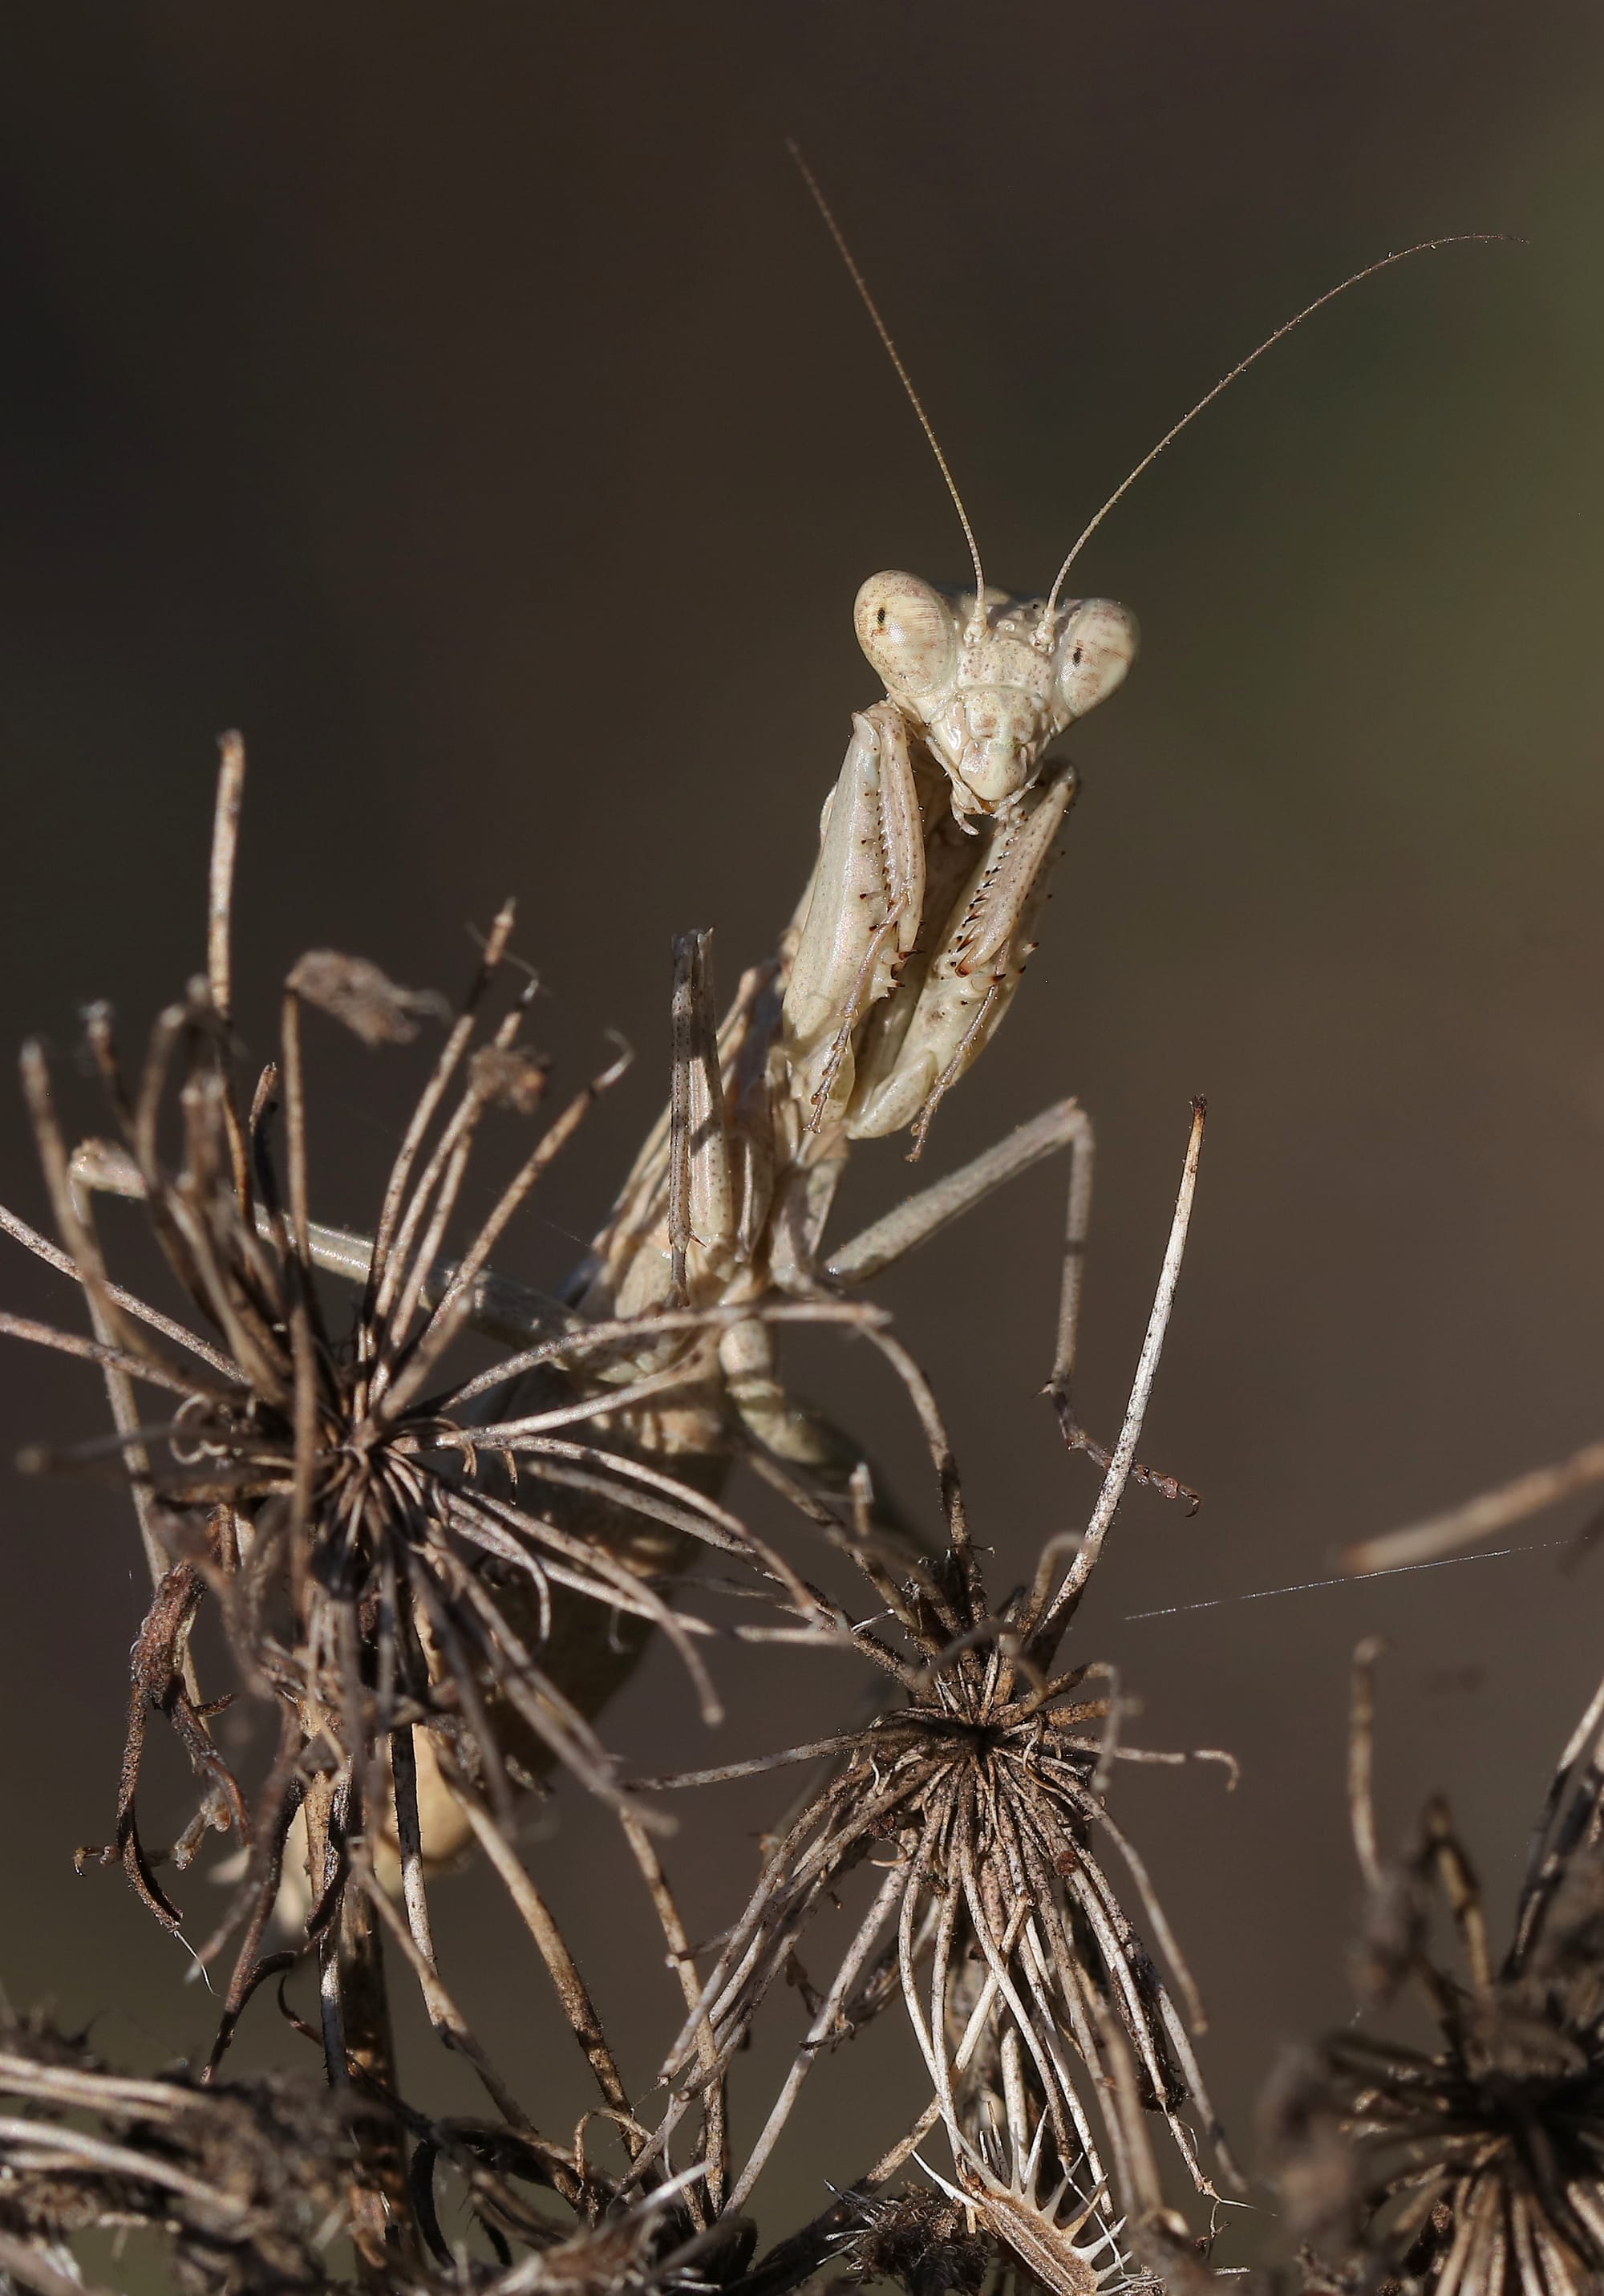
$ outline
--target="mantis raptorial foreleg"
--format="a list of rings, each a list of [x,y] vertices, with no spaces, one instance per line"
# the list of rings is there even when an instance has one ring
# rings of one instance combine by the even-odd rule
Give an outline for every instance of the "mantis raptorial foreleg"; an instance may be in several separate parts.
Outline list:
[[[1082,529],[1044,597],[1013,598],[986,586],[975,531],[930,420],[821,186],[794,144],[791,152],[914,411],[956,511],[972,570],[972,587],[949,594],[901,570],[873,575],[860,589],[855,617],[858,638],[905,731],[896,736],[883,709],[862,715],[832,802],[786,998],[786,1036],[812,1132],[841,1121],[853,1137],[916,1125],[916,1154],[936,1105],[994,1029],[1023,962],[1029,907],[1040,897],[1048,854],[1045,847],[1027,885],[982,863],[962,928],[943,927],[948,906],[932,894],[929,853],[946,825],[1007,849],[1053,738],[1118,686],[1135,652],[1135,622],[1109,600],[1065,600],[1064,586],[1085,545],[1130,487],[1217,397],[1296,326],[1350,287],[1414,253],[1486,234],[1426,242],[1363,267],[1281,325],[1197,401],[1133,469]],[[912,932],[907,904],[917,878],[904,859],[908,786],[918,785],[926,840],[925,912]],[[855,745],[872,720],[874,759],[867,763]]]
[[[917,1155],[940,1100],[978,1055],[1005,1013],[1035,945],[1028,937],[1045,890],[1056,838],[1076,791],[1074,769],[1064,765],[1052,771],[1034,798],[997,824],[921,968],[874,1017],[858,1063],[859,1085],[847,1128],[855,1138],[880,1136],[913,1124]]]
[[[670,1252],[670,1303],[677,1308],[686,1302],[688,1252],[694,1243],[716,1274],[731,1265],[741,1219],[732,1144],[726,1123],[724,1090],[708,964],[708,933],[682,935],[675,944],[672,1010],[673,1038],[671,1126],[667,1226]]]
[[[783,1006],[784,1048],[792,1092],[806,1109],[808,1128],[816,1133],[844,1114],[854,1087],[853,1037],[872,1005],[891,994],[919,936],[926,904],[925,828],[904,722],[889,701],[855,716],[847,753],[822,817],[820,854],[807,892]]]
[[[855,718],[852,741],[822,819],[821,847],[790,955],[783,1011],[784,1052],[807,1131],[818,1136],[840,1125],[850,1137],[880,1136],[917,1122],[916,1155],[937,1103],[981,1050],[1000,1021],[1034,945],[1027,939],[1076,783],[1072,767],[1045,761],[1047,742],[1120,683],[1134,651],[1134,624],[1125,610],[1104,601],[1077,602],[1060,610],[983,588],[952,601],[911,575],[880,574],[863,586],[855,615],[860,642],[886,682],[888,700]]]

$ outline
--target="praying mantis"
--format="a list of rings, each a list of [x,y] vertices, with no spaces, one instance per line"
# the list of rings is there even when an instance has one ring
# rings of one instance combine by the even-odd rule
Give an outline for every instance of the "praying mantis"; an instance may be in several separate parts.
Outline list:
[[[1045,596],[1016,596],[987,585],[972,523],[924,406],[828,201],[796,145],[789,147],[921,425],[960,522],[972,570],[969,586],[948,591],[897,570],[870,576],[854,604],[854,630],[886,697],[855,716],[845,759],[822,811],[818,859],[774,959],[744,976],[731,1012],[716,1026],[706,934],[684,937],[675,949],[674,1094],[573,1289],[585,1316],[718,1305],[863,1283],[1031,1164],[1063,1147],[1074,1152],[1059,1362],[1051,1388],[1070,1442],[1096,1451],[1072,1420],[1068,1397],[1090,1192],[1092,1128],[1074,1100],[1060,1101],[946,1180],[921,1192],[853,1242],[826,1251],[823,1232],[850,1144],[912,1128],[917,1159],[938,1105],[996,1032],[1035,946],[1030,937],[1076,784],[1074,767],[1049,756],[1052,741],[1119,687],[1137,651],[1134,616],[1109,599],[1065,599],[1065,585],[1085,545],[1131,486],[1194,419],[1264,353],[1338,294],[1416,253],[1498,235],[1459,234],[1409,247],[1358,270],[1281,324],[1196,402],[1129,473],[1080,533]],[[838,1483],[855,1451],[785,1396],[774,1376],[770,1325],[731,1324],[718,1337],[719,1392],[762,1451]],[[683,1421],[656,1439],[672,1451],[686,1434]],[[700,1423],[687,1447],[700,1450],[709,1431]]]
[[[670,1099],[593,1246],[558,1299],[544,1300],[490,1275],[485,1263],[544,1160],[573,1128],[568,1112],[534,1148],[454,1269],[437,1262],[475,1127],[484,1108],[538,1101],[539,1064],[512,1049],[530,988],[468,1062],[459,1104],[422,1147],[476,1023],[472,997],[454,1028],[395,1163],[373,1242],[310,1220],[299,1049],[301,1004],[360,1004],[358,966],[323,951],[302,960],[286,985],[287,1211],[250,1153],[278,1090],[276,1069],[237,1105],[204,1062],[184,1082],[191,1161],[170,1183],[158,1160],[160,1044],[137,1102],[123,1087],[103,1011],[92,1025],[120,1121],[139,1152],[68,1158],[34,1061],[37,1128],[75,1267],[102,1329],[120,1313],[74,1192],[80,1185],[146,1195],[243,1366],[200,1342],[226,1385],[211,1398],[191,1374],[165,1373],[217,1423],[178,1463],[217,1492],[216,1570],[235,1583],[286,1525],[291,1587],[310,1548],[306,1672],[280,1692],[284,1753],[265,1864],[250,1844],[238,1877],[255,1910],[227,2016],[254,1986],[258,1944],[287,1857],[308,1876],[302,1921],[328,1983],[323,1996],[331,2063],[344,2063],[346,2000],[332,1933],[314,1939],[307,1912],[338,1880],[348,1810],[372,1834],[373,1906],[398,1886],[414,1921],[413,1943],[429,1968],[425,1871],[479,1840],[523,1905],[539,1905],[498,1817],[485,1809],[457,1767],[461,1716],[503,1796],[507,1775],[528,1785],[561,1758],[616,1800],[612,1759],[586,1726],[635,1665],[654,1624],[694,1656],[684,1621],[661,1599],[700,1542],[757,1556],[765,1576],[793,1591],[798,1625],[772,1636],[855,1645],[865,1624],[825,1603],[775,1548],[759,1548],[726,1513],[713,1539],[687,1501],[713,1497],[733,1460],[747,1456],[888,1584],[938,1590],[857,1446],[790,1395],[779,1376],[773,1336],[785,1318],[865,1283],[1014,1175],[1060,1147],[1072,1152],[1059,1346],[1050,1386],[1068,1439],[1097,1456],[1069,1408],[1089,1209],[1092,1131],[1075,1101],[1063,1101],[844,1244],[826,1244],[839,1180],[857,1141],[910,1132],[919,1154],[943,1100],[1002,1025],[1032,951],[1036,918],[1076,778],[1051,750],[1123,681],[1135,652],[1135,625],[1112,601],[1067,597],[1066,585],[1087,539],[1156,454],[1288,329],[1283,325],[1183,417],[1118,488],[1068,554],[1044,596],[1016,596],[990,586],[962,498],[916,393],[844,244],[841,250],[923,428],[958,512],[972,578],[953,593],[901,570],[873,574],[857,593],[855,627],[884,695],[855,715],[802,901],[721,1021],[708,935],[683,935],[675,948]],[[164,1640],[137,1677],[116,1837],[107,1851],[132,1870],[155,1911],[179,1917],[148,1881],[133,1816],[139,1738],[151,1683],[163,1699],[183,1689],[192,1760],[208,1772],[209,1707],[190,1688],[188,1617],[153,1607]],[[982,2155],[986,2208],[1013,2210],[1028,2252],[1061,2290],[1099,2276],[1095,2247],[1077,2251],[1060,2192],[1050,2201],[1023,2147],[1006,2178]],[[224,774],[214,849],[212,947],[205,996],[180,1008],[168,1037],[227,1025],[227,899],[241,759]],[[321,1338],[309,1263],[359,1280],[364,1300],[344,1353]],[[435,1369],[471,1319],[516,1351],[441,1398]],[[1132,1472],[1141,1414],[1127,1421],[1103,1518],[1083,1541],[1089,1560]],[[944,1492],[956,1487],[934,1401],[913,1379]],[[245,1828],[213,1777],[184,1854],[206,1825]],[[119,1447],[138,1464],[149,1433],[112,1394]],[[256,1548],[256,1525],[231,1493],[288,1503]],[[441,1587],[470,1605],[482,1637],[464,1647]],[[694,2014],[692,1953],[665,1924]],[[368,1718],[363,1636],[372,1635],[377,1722]],[[989,1644],[1003,1628],[987,1608],[971,1613],[972,1638]],[[200,1587],[200,1562],[186,1556],[160,1579]],[[331,1510],[315,1549],[306,1537],[320,1488]],[[124,1355],[110,1341],[89,1344],[127,1386]],[[512,921],[500,916],[482,972],[495,971]],[[351,1926],[367,1968],[377,1930]],[[705,1669],[704,1716],[720,1716]]]
[[[802,1493],[824,1523],[839,1532],[844,1493],[860,1527],[897,1529],[867,1478],[861,1447],[786,1393],[773,1354],[776,1302],[855,1290],[1043,1156],[1073,1151],[1060,1347],[1051,1387],[1069,1440],[1095,1453],[1068,1406],[1091,1182],[1092,1130],[1084,1110],[1065,1099],[842,1245],[824,1242],[831,1206],[852,1144],[911,1129],[917,1156],[941,1102],[987,1046],[1016,994],[1076,779],[1050,745],[1120,685],[1136,650],[1133,618],[1111,601],[1066,597],[1068,577],[1101,523],[1159,453],[1258,357],[1335,296],[1440,239],[1382,258],[1315,299],[1215,384],[1142,459],[1080,533],[1044,596],[1014,596],[987,584],[971,522],[929,420],[835,219],[804,164],[803,173],[923,430],[962,528],[971,578],[953,593],[900,570],[873,574],[857,594],[854,627],[884,695],[855,716],[844,760],[823,810],[818,854],[801,901],[768,960],[747,971],[722,1021],[715,1000],[708,933],[684,934],[675,947],[671,1095],[591,1251],[556,1300],[482,1271],[473,1282],[474,1320],[515,1348],[522,1393],[486,1404],[489,1420],[589,1397],[600,1438],[711,1494],[739,1451]],[[634,1665],[647,1632],[638,1614],[616,1622],[592,1603],[547,1634],[564,1693],[592,1716]],[[542,1502],[645,1580],[678,1571],[690,1551],[674,1527],[569,1492]],[[364,1283],[373,1261],[369,1240],[307,1224],[312,1259]],[[600,1326],[618,1336],[610,1358],[595,1351]]]

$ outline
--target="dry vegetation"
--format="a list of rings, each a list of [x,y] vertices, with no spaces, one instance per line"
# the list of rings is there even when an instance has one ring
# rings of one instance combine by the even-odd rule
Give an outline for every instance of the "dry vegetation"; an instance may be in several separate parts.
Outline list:
[[[699,937],[679,953],[672,1105],[566,1300],[544,1300],[495,1275],[491,1254],[616,1064],[547,1119],[545,1066],[521,1042],[530,1000],[503,910],[460,1012],[328,950],[302,958],[285,984],[278,1059],[242,1077],[232,1032],[231,891],[244,758],[231,740],[219,787],[206,968],[126,1067],[106,1008],[86,1016],[107,1136],[70,1144],[37,1048],[22,1068],[60,1243],[4,1215],[8,1233],[78,1285],[90,1332],[0,1318],[4,1331],[99,1367],[115,1432],[29,1466],[125,1481],[152,1574],[106,1862],[119,1864],[145,1915],[176,1931],[193,1860],[234,1861],[225,1915],[196,1948],[221,1997],[209,2061],[131,2079],[42,2018],[14,2017],[0,2039],[0,2280],[53,2295],[85,2285],[71,2243],[85,2226],[155,2234],[184,2290],[706,2290],[774,2296],[817,2279],[890,2278],[919,2296],[1013,2280],[1059,2292],[1212,2281],[1220,2196],[1242,2190],[1207,2103],[1185,1961],[1109,1800],[1122,1764],[1191,1759],[1127,1742],[1118,1678],[1075,1637],[1076,1611],[1129,1483],[1181,1264],[1205,1123],[1193,1109],[1170,1236],[1123,1428],[1106,1455],[1077,1426],[1069,1395],[1090,1185],[1090,1132],[1072,1107],[1052,1111],[1027,1145],[1073,1153],[1063,1318],[1051,1388],[1068,1443],[1099,1457],[1103,1480],[1083,1531],[1048,1542],[1023,1589],[987,1587],[938,1400],[881,1313],[845,1289],[952,1215],[940,1189],[827,1262],[814,1247],[845,1137],[822,1136],[790,1092],[778,1016],[786,957],[750,976],[717,1028]],[[1354,1801],[1374,2007],[1413,1984],[1441,2030],[1423,2049],[1348,2030],[1277,2077],[1270,2166],[1302,2249],[1274,2268],[1295,2288],[1581,2291],[1604,2274],[1604,1954],[1599,1856],[1600,1706],[1584,1718],[1543,1813],[1510,1951],[1494,1963],[1469,1866],[1439,1805],[1401,1867],[1383,1863],[1369,1811],[1369,1659],[1356,1675]],[[864,1719],[786,1751],[724,1745],[716,1768],[632,1779],[607,1742],[607,1701],[653,1632],[671,1643],[704,1718],[718,1719],[720,1652],[737,1640],[848,1653],[865,1678]],[[524,1817],[560,1770],[615,1816],[662,1939],[681,2030],[644,2090],[626,2086],[632,2053],[585,1986],[584,1934],[558,1925]],[[430,1895],[440,1868],[470,1843],[503,1884],[588,2069],[593,2103],[577,2129],[538,2128],[487,2038],[469,2027],[434,1945]],[[302,1034],[310,1016],[381,1045],[444,1035],[364,1240],[314,1218]],[[929,2079],[928,2109],[839,2172],[815,2221],[774,2226],[758,2184],[812,2066],[881,2017],[905,2020]],[[922,1435],[945,1538],[922,1553],[876,1494],[863,1445],[790,1404],[773,1351],[776,1330],[801,1317],[884,1357]],[[774,1821],[754,1888],[716,1938],[692,1940],[675,1898],[672,1809],[772,1772]],[[479,2078],[479,2114],[445,2113],[398,2085],[389,2012],[393,1988],[416,1987],[434,2032]],[[110,1275],[95,1203],[107,1190],[138,1201],[170,1273],[166,1303],[136,1298]],[[141,1757],[154,1727],[174,1732],[195,1780],[192,1821],[170,1842],[141,1830]],[[776,2092],[731,2126],[749,2038],[800,1987],[808,2027]],[[463,1176],[491,1115],[530,1131],[518,1169],[477,1234],[460,1234]],[[794,1541],[762,1539],[722,1496],[736,1460],[762,1474],[796,1513]],[[282,2021],[290,2070],[234,2079],[229,2047],[243,2018]],[[250,1761],[226,1757],[212,1723],[233,1701],[258,1723]],[[229,1678],[202,1681],[193,1634],[209,1610],[221,1624]],[[848,1941],[819,1974],[811,1925],[845,1902]],[[1436,1895],[1448,1905],[1463,1967],[1441,1960],[1430,1935]],[[719,1225],[708,1199],[739,1167],[741,1217]],[[470,1331],[499,1350],[489,1370],[459,1368]],[[970,1193],[1027,1160],[1004,1144]]]

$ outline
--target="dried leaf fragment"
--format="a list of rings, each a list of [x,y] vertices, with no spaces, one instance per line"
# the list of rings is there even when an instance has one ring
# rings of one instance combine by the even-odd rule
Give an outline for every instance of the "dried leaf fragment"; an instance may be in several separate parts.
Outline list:
[[[289,990],[352,1031],[364,1043],[373,1047],[410,1042],[416,1037],[416,1018],[449,1019],[449,1004],[436,992],[406,989],[395,983],[372,961],[323,948],[304,953],[287,978]]]

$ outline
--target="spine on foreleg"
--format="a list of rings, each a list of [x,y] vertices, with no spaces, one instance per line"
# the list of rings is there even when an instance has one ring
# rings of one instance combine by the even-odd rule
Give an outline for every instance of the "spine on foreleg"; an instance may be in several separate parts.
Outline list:
[[[908,995],[909,1011],[888,1010],[882,1037],[865,1044],[846,1127],[849,1138],[882,1136],[913,1123],[978,1058],[1008,1007],[1035,944],[1029,937],[1045,892],[1056,841],[1076,785],[1072,767],[1056,768],[1035,802],[998,821],[942,927],[915,995]]]
[[[822,823],[822,840],[784,1000],[783,1040],[793,1089],[815,1131],[839,1116],[851,1095],[855,1070],[852,1036],[863,1015],[894,988],[903,962],[914,946],[924,906],[924,832],[908,757],[907,731],[893,705],[882,703],[853,718],[853,735]]]

